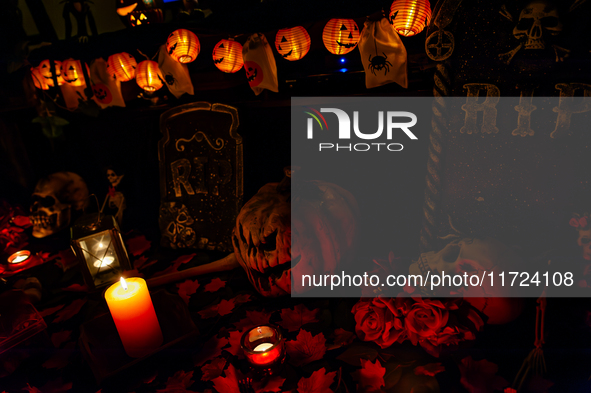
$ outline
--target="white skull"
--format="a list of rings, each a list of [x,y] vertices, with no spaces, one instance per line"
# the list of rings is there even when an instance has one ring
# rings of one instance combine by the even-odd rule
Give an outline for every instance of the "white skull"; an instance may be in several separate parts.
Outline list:
[[[545,49],[546,45],[543,37],[545,33],[551,36],[555,36],[561,33],[563,27],[557,11],[556,7],[548,2],[543,0],[530,2],[520,13],[519,20],[513,31],[513,35],[520,40],[526,40],[525,45],[525,49]]]
[[[80,210],[87,206],[89,193],[85,182],[79,175],[69,172],[60,172],[52,174],[38,182],[32,196],[32,204],[30,208],[30,219],[33,225],[33,237],[42,238],[53,234],[70,225],[71,216],[71,209]]]
[[[585,260],[591,260],[591,229],[586,229],[588,230],[580,230],[578,231],[579,235],[577,240],[577,244],[581,247],[582,251],[582,255]]]

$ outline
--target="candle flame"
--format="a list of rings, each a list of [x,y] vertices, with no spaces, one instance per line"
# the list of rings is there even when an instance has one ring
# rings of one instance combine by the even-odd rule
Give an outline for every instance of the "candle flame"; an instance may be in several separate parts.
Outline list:
[[[124,278],[122,276],[120,279],[120,282],[122,286],[124,289],[125,290],[129,289],[128,288],[127,284]]]

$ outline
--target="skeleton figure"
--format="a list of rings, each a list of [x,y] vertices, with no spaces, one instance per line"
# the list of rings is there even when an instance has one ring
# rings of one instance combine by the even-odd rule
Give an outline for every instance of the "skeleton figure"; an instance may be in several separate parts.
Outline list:
[[[32,204],[30,208],[30,219],[33,225],[33,237],[42,238],[51,235],[69,226],[71,219],[72,209],[78,211],[86,207],[89,193],[85,182],[79,175],[69,172],[58,172],[38,181],[32,196]]]
[[[120,184],[124,176],[123,174],[119,175],[111,168],[108,168],[106,172],[108,180],[110,184],[108,193],[101,208],[101,213],[105,212],[105,207],[108,207],[112,212],[119,225],[123,224],[122,223],[123,213],[126,207],[125,198],[123,194],[116,189]]]
[[[65,21],[66,39],[71,38],[72,26],[70,15],[74,17],[77,27],[77,33],[75,38],[78,38],[79,42],[87,42],[88,40],[87,21],[93,36],[97,36],[98,34],[95,21],[89,3],[92,3],[87,0],[66,0],[63,11],[63,16]]]
[[[173,249],[190,247],[194,245],[197,239],[196,233],[192,227],[195,222],[188,209],[185,205],[175,202],[170,202],[162,205],[160,209],[160,225],[162,233],[167,239]],[[208,242],[206,238],[201,238],[196,246],[201,249],[205,248]]]

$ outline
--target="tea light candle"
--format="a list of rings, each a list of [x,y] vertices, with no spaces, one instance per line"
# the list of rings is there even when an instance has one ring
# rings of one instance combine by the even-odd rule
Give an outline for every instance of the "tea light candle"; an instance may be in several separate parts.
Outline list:
[[[26,250],[21,250],[11,255],[8,259],[8,263],[13,264],[18,264],[23,262],[30,258],[30,252]]]
[[[126,352],[131,357],[137,358],[145,356],[162,345],[163,337],[145,280],[141,278],[130,278],[126,280],[121,277],[121,281],[114,284],[105,291],[105,298]]]
[[[273,368],[279,365],[283,362],[285,353],[284,348],[284,341],[279,330],[271,326],[258,326],[246,332],[242,337],[241,344],[246,357],[252,365],[271,374],[274,372]]]

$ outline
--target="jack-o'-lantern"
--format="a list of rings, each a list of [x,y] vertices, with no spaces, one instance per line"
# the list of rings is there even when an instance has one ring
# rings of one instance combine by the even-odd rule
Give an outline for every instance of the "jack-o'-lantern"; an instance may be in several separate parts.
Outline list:
[[[297,26],[291,28],[281,29],[277,32],[275,43],[278,53],[285,59],[292,61],[300,60],[302,58],[307,54],[310,48],[311,40],[307,31],[301,26]]]
[[[155,23],[161,23],[163,20],[163,15],[162,10],[158,9],[149,9],[147,10],[136,10],[129,12],[128,17],[129,22],[131,26],[137,26]]]
[[[413,36],[421,32],[431,19],[431,8],[428,0],[394,0],[391,6],[389,18],[391,23],[398,34],[407,37]]]
[[[338,55],[344,55],[354,50],[358,43],[360,36],[359,28],[353,19],[331,19],[324,28],[322,37],[324,44],[330,53]]]
[[[184,29],[178,29],[171,33],[167,39],[166,46],[168,53],[173,59],[180,63],[189,63],[195,60],[200,51],[200,43],[198,37],[191,31]]]
[[[50,88],[49,87],[45,79],[41,74],[38,68],[37,67],[33,67],[32,69],[31,67],[31,76],[35,87],[42,90],[47,90]]]
[[[292,172],[288,167],[285,172],[286,176],[281,183],[270,183],[262,187],[254,197],[245,204],[238,215],[233,233],[234,254],[240,265],[244,268],[250,281],[259,293],[265,296],[273,296],[289,295],[292,291],[292,269],[295,277],[305,274],[331,274],[348,258],[352,258],[356,239],[358,212],[357,203],[351,194],[337,185],[320,181],[305,182],[305,189],[292,190],[291,183]],[[294,279],[294,291],[299,293],[305,290]]]
[[[136,81],[139,86],[143,89],[148,92],[154,92],[160,89],[163,85],[162,81],[158,75],[159,69],[158,64],[154,61],[150,60],[146,60],[139,63],[137,67],[136,77]]]
[[[51,65],[50,60],[44,60],[39,64],[38,68],[41,75],[45,80],[48,86],[53,87],[54,85],[53,74],[51,70]],[[61,74],[61,62],[56,60],[55,59],[54,64],[56,74],[56,78],[59,86],[63,85],[65,82]]]
[[[213,60],[216,67],[222,71],[228,73],[234,73],[240,70],[243,66],[242,45],[239,43],[231,39],[223,39],[217,43],[213,51]]]
[[[81,61],[72,59],[67,59],[62,62],[61,68],[61,72],[64,80],[69,84],[73,86],[83,86],[86,84]]]
[[[134,57],[128,53],[122,52],[109,56],[107,63],[107,70],[111,76],[113,76],[120,81],[123,82],[129,81],[135,78],[136,74],[137,63]]]
[[[245,61],[244,64],[245,71],[249,85],[252,87],[256,87],[263,81],[264,77],[262,68],[254,61]]]

